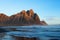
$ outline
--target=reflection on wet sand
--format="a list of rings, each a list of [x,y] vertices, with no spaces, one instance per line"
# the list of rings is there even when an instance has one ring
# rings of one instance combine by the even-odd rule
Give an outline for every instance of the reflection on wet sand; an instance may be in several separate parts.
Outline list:
[[[42,39],[35,37],[30,38],[28,37],[23,37],[15,36],[11,36],[15,39],[13,40],[42,40]],[[56,38],[51,38],[49,39],[47,40],[60,40],[60,39]],[[43,39],[44,39],[44,38],[43,37]]]
[[[60,40],[58,39],[49,39],[52,40]]]
[[[48,31],[45,31],[45,28],[41,28],[41,27],[35,27],[34,29],[33,27],[16,27],[16,28],[15,27],[14,28],[9,28],[8,26],[7,28],[0,28],[0,40],[60,40],[60,32],[57,31],[57,32],[55,32],[55,29],[53,30],[51,28],[48,29],[47,27],[46,30],[48,30]],[[60,29],[58,29],[56,28],[58,30],[60,31]],[[55,27],[54,28],[55,28]],[[53,32],[52,32],[53,31]]]
[[[0,33],[0,40],[2,40],[5,35],[5,33]]]
[[[14,36],[10,35],[12,36],[8,35],[5,35],[5,33],[0,33],[0,40],[42,40],[42,39],[34,37],[30,38],[28,37],[24,37]],[[60,40],[55,38],[49,38],[51,39],[47,39],[50,40]]]
[[[37,38],[33,37],[32,38],[24,37],[20,37],[14,36],[15,40],[37,40]]]

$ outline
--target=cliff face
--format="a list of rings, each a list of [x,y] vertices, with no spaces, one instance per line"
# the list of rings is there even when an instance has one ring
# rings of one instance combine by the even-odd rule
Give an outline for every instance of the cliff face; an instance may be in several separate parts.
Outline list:
[[[36,24],[41,25],[45,25],[47,23],[40,21],[40,20],[37,14],[35,13],[34,12],[31,8],[30,10],[24,11],[26,10],[21,11],[21,12],[11,16],[7,16],[3,14],[0,14],[0,24],[1,26],[5,25],[8,26],[13,25],[11,26],[16,25],[31,25],[35,24],[38,25]]]
[[[5,15],[2,13],[0,15],[0,24],[5,24],[8,19],[9,21],[9,17]]]

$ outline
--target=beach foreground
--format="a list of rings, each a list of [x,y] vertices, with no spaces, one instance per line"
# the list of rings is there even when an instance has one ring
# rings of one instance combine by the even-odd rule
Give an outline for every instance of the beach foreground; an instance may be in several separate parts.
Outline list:
[[[46,26],[34,25],[30,26],[8,26],[4,27],[6,26],[0,28],[5,30],[2,31],[1,29],[2,32],[0,32],[0,40],[60,40],[60,25],[52,25],[48,26],[50,25]],[[7,32],[7,30],[8,30],[8,31]]]

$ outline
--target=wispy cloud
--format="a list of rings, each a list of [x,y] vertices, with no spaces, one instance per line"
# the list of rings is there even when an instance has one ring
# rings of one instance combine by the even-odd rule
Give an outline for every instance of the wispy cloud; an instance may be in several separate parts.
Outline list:
[[[51,25],[56,24],[60,24],[60,18],[54,17],[50,18],[47,18],[46,21],[48,24],[53,24]]]

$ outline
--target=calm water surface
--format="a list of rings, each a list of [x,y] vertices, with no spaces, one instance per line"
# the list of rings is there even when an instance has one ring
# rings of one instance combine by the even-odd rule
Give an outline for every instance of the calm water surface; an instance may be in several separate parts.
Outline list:
[[[35,25],[31,26],[12,26],[2,27],[5,29],[9,31],[9,32],[0,33],[0,40],[16,40],[16,37],[26,37],[31,38],[36,37],[37,39],[38,40],[60,40],[60,25],[55,25],[43,26],[38,25]]]

